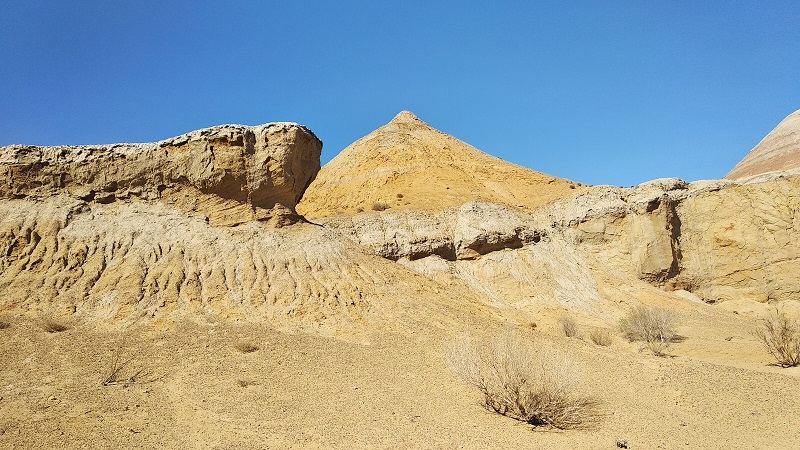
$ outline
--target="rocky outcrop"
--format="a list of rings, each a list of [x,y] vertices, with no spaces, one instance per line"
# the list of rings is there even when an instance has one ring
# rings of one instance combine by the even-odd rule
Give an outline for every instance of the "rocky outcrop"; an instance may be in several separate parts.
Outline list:
[[[800,109],[787,117],[747,154],[724,178],[738,180],[767,173],[800,169]]]
[[[708,302],[718,302],[732,300],[751,300],[761,302],[787,300],[800,300],[800,248],[797,244],[800,236],[800,176],[776,176],[753,182],[728,186],[717,191],[701,191],[687,198],[678,205],[677,212],[682,222],[680,243],[682,251],[681,272],[676,281],[677,286],[684,286]]]
[[[452,208],[442,212],[426,213],[406,210],[364,214],[348,217],[337,217],[321,220],[320,224],[336,230],[377,255],[394,260],[402,258],[413,260],[435,255],[449,261],[471,259],[499,250],[520,248],[529,243],[536,243],[547,238],[547,231],[542,227],[537,228],[530,215],[501,205],[479,202],[470,202],[458,208]]]
[[[188,196],[190,201],[181,203],[189,209],[204,212],[217,225],[233,225],[255,219],[291,216],[298,201],[319,170],[319,160],[322,144],[306,127],[289,123],[272,123],[255,127],[227,125],[200,130],[160,142],[147,144],[117,144],[104,146],[46,147],[16,145],[0,148],[0,198],[24,199],[41,199],[64,193],[87,202],[106,203],[128,199],[155,200],[167,198],[174,203]],[[174,196],[176,192],[185,190],[188,195]]]
[[[552,220],[555,227],[583,254],[596,258],[610,269],[670,289],[688,290],[708,302],[744,299],[762,302],[800,298],[800,260],[797,246],[793,244],[800,233],[800,175],[776,174],[757,178],[744,183],[728,181],[707,181],[688,184],[676,179],[657,180],[634,188],[597,187],[573,200],[556,202],[537,212],[540,220]]]

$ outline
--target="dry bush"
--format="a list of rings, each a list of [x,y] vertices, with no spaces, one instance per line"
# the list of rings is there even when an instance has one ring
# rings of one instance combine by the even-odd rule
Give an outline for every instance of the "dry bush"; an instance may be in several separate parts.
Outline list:
[[[149,372],[142,366],[137,366],[133,364],[133,358],[124,358],[122,355],[124,351],[120,348],[115,351],[111,361],[103,377],[102,385],[107,386],[121,384],[125,385],[135,383],[148,376]]]
[[[675,328],[676,324],[676,317],[672,312],[665,309],[640,305],[630,309],[625,317],[620,320],[620,329],[629,341],[642,341],[655,356],[664,356],[665,351],[677,336]]]
[[[41,328],[45,331],[49,333],[63,332],[69,329],[69,325],[62,322],[57,319],[50,317],[46,317],[41,319],[40,324]]]
[[[606,329],[595,328],[590,331],[590,338],[593,343],[597,345],[604,346],[610,346],[612,342],[612,336],[610,331]]]
[[[6,329],[10,327],[11,324],[9,322],[5,321],[0,321],[0,330]]]
[[[390,207],[391,206],[386,203],[380,202],[375,202],[370,208],[374,211],[383,211],[389,209]]]
[[[775,359],[778,366],[783,367],[795,367],[800,365],[800,324],[795,320],[789,319],[784,312],[776,309],[771,314],[768,318],[764,319],[761,327],[756,330],[754,334],[759,340],[765,348]]]
[[[558,351],[524,340],[516,333],[508,332],[488,341],[473,338],[468,334],[453,342],[446,354],[450,367],[463,381],[476,387],[483,396],[483,406],[489,410],[536,426],[547,425],[562,429],[588,428],[600,419],[599,402],[576,394],[577,370],[571,358]]]
[[[559,322],[564,333],[568,337],[579,337],[579,331],[578,326],[575,320],[571,316],[563,315],[559,318]]]
[[[260,349],[260,347],[250,342],[238,342],[233,345],[236,350],[242,353],[251,353],[256,351]]]

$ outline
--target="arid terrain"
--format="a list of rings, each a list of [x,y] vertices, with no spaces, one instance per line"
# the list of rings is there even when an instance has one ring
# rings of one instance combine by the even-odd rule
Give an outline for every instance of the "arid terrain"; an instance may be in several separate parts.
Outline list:
[[[222,125],[154,143],[64,147],[11,146],[0,148],[0,428],[0,448],[212,448],[221,449],[342,448],[767,449],[796,448],[800,431],[800,367],[779,368],[754,333],[777,307],[796,320],[800,315],[800,111],[789,116],[722,180],[659,179],[630,188],[592,186],[543,174],[487,155],[404,111],[320,168],[321,141],[307,127],[285,122],[256,126]],[[462,381],[446,362],[453,342],[465,333],[489,337],[510,332],[575,360],[578,393],[597,402],[591,426],[575,430],[532,425],[486,410],[478,390]],[[660,356],[624,336],[618,324],[633,307],[659,307],[673,315],[678,335]],[[600,332],[612,336],[607,346],[595,343]],[[564,321],[575,322],[568,338]]]

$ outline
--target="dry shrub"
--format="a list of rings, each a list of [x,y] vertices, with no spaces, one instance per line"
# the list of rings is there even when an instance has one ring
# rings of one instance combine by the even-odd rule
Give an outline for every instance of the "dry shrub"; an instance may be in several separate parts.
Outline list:
[[[103,377],[102,386],[108,386],[121,384],[124,385],[135,383],[150,375],[145,367],[134,364],[133,358],[126,358],[122,356],[124,352],[122,348],[118,348],[114,353],[111,361]]]
[[[754,334],[762,344],[767,351],[774,357],[778,366],[783,367],[795,367],[800,365],[800,324],[795,320],[789,319],[783,311],[775,309],[768,318],[764,319],[761,327],[755,330]]]
[[[620,320],[620,329],[629,341],[642,341],[655,356],[664,356],[665,351],[677,336],[675,328],[676,324],[675,315],[670,311],[660,308],[639,305],[630,309],[625,317]]]
[[[391,206],[386,203],[380,202],[375,202],[370,208],[374,211],[383,211],[389,209],[390,207]]]
[[[548,425],[561,429],[588,428],[600,419],[599,403],[595,400],[578,395],[575,391],[578,373],[572,359],[559,351],[524,340],[516,333],[507,332],[490,340],[477,339],[467,334],[452,343],[446,355],[450,367],[463,381],[476,387],[483,396],[483,406],[489,410],[536,426]]]
[[[11,324],[9,322],[5,321],[0,321],[0,330],[6,329],[10,327]]]
[[[575,320],[571,316],[563,315],[559,318],[559,322],[566,337],[579,337],[579,331],[578,326]]]
[[[610,331],[606,329],[595,328],[590,331],[590,338],[593,343],[597,345],[604,346],[610,346],[612,342],[612,336]]]
[[[238,342],[234,344],[234,348],[238,351],[242,353],[251,353],[259,350],[259,346],[256,345],[250,342]]]
[[[68,330],[70,326],[54,318],[49,317],[41,318],[40,324],[41,328],[45,331],[49,333],[53,333],[62,332]]]

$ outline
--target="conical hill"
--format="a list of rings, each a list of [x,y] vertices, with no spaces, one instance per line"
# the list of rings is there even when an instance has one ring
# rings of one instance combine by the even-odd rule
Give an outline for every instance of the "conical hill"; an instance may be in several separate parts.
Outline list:
[[[531,209],[553,200],[569,195],[581,188],[580,184],[534,171],[502,160],[484,153],[453,137],[434,129],[410,112],[404,110],[387,124],[352,144],[322,168],[315,180],[307,190],[297,210],[309,218],[392,208],[408,208],[422,210],[437,210],[460,205],[473,199]]]

